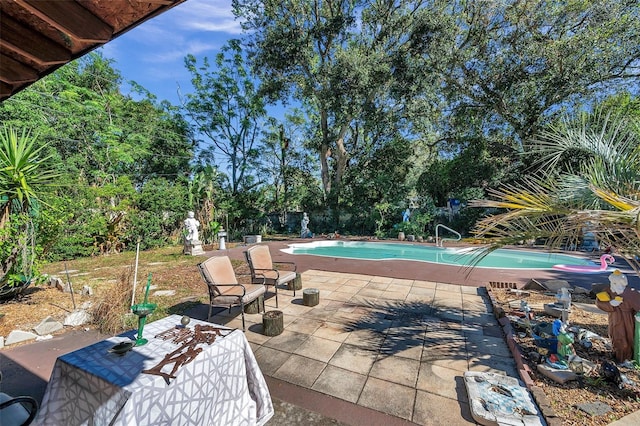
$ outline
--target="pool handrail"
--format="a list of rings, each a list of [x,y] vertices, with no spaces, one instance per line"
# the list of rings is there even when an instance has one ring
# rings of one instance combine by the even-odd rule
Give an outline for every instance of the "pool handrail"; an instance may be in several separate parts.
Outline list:
[[[441,247],[442,247],[445,240],[450,241],[460,241],[461,239],[461,234],[454,230],[442,224],[438,224],[436,227],[435,232],[436,246]],[[439,228],[443,228],[456,235],[457,235],[457,238],[444,238],[440,239],[439,236]]]

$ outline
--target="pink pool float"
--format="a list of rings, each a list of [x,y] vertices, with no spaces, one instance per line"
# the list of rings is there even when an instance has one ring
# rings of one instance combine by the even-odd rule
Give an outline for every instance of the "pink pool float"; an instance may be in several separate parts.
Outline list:
[[[601,273],[606,272],[610,270],[609,265],[615,262],[615,258],[609,254],[605,254],[600,257],[600,265],[598,266],[561,264],[553,265],[552,268],[553,269],[569,272],[578,273],[588,274]]]

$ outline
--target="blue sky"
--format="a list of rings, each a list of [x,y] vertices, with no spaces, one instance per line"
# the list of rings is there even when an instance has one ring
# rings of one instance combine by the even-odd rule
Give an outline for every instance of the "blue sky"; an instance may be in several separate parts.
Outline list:
[[[235,20],[231,10],[231,0],[187,0],[187,1],[129,31],[101,48],[104,56],[116,60],[114,67],[121,72],[124,81],[133,80],[157,96],[159,100],[165,99],[176,105],[179,103],[177,92],[179,84],[183,94],[191,91],[190,76],[184,65],[184,57],[190,53],[200,59],[206,56],[212,59],[229,38],[240,38],[242,34],[239,22]]]

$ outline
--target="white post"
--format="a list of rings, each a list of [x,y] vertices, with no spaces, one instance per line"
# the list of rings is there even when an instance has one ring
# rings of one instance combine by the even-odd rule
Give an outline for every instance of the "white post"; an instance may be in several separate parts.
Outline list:
[[[135,305],[134,304],[135,295],[137,282],[138,262],[139,256],[139,250],[140,242],[138,242],[136,248],[135,266],[134,273],[133,291],[132,292],[131,306]]]
[[[224,232],[224,228],[221,228],[219,232],[218,231],[219,243],[219,250],[226,250],[225,239],[225,238],[227,234],[225,230]]]

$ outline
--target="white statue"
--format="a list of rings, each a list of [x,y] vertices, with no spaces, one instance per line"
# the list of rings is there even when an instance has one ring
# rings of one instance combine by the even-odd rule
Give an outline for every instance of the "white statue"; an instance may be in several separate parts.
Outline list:
[[[184,222],[184,228],[186,232],[185,240],[188,242],[199,241],[199,229],[198,231],[200,225],[199,220],[195,219],[195,215],[193,211],[188,211],[188,218]]]
[[[311,238],[313,237],[313,233],[309,230],[308,225],[310,221],[308,216],[306,212],[303,212],[303,217],[301,221],[301,230],[300,237],[303,238]]]

